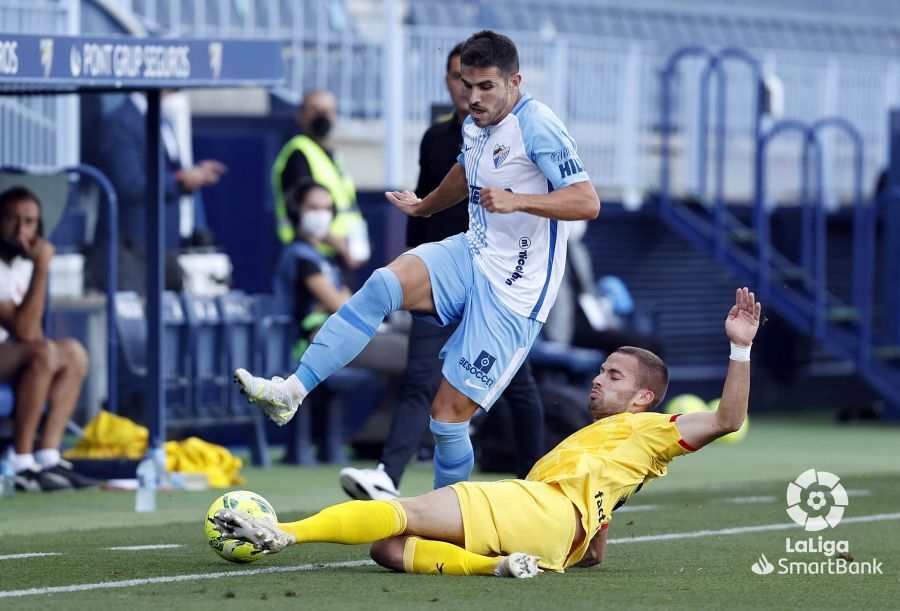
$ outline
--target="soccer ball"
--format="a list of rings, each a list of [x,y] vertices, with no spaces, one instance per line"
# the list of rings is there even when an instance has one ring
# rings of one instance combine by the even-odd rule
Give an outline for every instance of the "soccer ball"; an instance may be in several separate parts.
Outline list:
[[[264,517],[270,519],[273,523],[277,523],[277,516],[271,504],[259,494],[249,491],[232,491],[221,496],[214,501],[207,512],[205,523],[205,531],[208,542],[212,550],[221,557],[229,561],[237,563],[247,563],[256,561],[263,557],[262,551],[257,549],[250,543],[236,539],[223,537],[215,528],[214,513],[220,509],[238,509],[252,515]]]

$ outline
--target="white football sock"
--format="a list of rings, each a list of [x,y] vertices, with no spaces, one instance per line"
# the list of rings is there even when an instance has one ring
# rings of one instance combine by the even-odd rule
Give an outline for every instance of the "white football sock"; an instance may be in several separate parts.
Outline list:
[[[285,381],[290,395],[293,400],[293,405],[300,405],[307,395],[309,393],[296,375],[292,374]]]
[[[19,473],[25,471],[37,465],[33,453],[19,454],[10,451],[10,459],[14,472]]]
[[[34,459],[41,468],[46,469],[51,468],[59,464],[60,464],[61,458],[60,453],[58,448],[53,448],[49,449],[41,449],[34,453]]]

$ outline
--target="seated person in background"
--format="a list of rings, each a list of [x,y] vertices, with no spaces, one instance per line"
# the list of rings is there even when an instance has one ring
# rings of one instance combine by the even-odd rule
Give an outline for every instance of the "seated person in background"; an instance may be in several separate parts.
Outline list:
[[[545,339],[574,346],[599,350],[610,353],[623,346],[629,345],[646,349],[658,355],[663,355],[663,344],[654,337],[629,329],[616,310],[615,293],[620,294],[619,301],[630,299],[623,283],[616,277],[604,277],[605,284],[613,295],[600,294],[595,283],[595,277],[589,253],[582,240],[587,228],[587,221],[573,223],[568,242],[568,255],[565,275],[558,293],[556,304],[550,312],[542,331]]]
[[[304,180],[297,183],[288,196],[287,213],[295,233],[294,241],[285,247],[276,266],[274,281],[274,294],[280,310],[293,316],[298,323],[301,335],[294,348],[294,358],[299,359],[322,324],[348,300],[352,293],[343,283],[341,270],[335,261],[319,251],[334,218],[334,204],[328,190],[318,183]],[[350,365],[391,373],[402,373],[405,357],[405,338],[401,341],[404,345],[398,347],[397,333],[377,333],[372,343]]]
[[[334,216],[334,205],[329,193],[323,186],[311,181],[300,181],[288,195],[287,213],[295,235],[294,241],[283,250],[276,267],[274,281],[274,294],[281,310],[292,315],[298,321],[301,336],[294,349],[294,358],[298,359],[306,349],[312,336],[330,315],[348,300],[351,294],[342,282],[340,269],[332,260],[318,250],[326,236]]]
[[[0,194],[0,328],[0,381],[12,383],[15,388],[14,447],[10,457],[15,473],[16,489],[24,491],[49,491],[96,486],[98,482],[74,472],[71,464],[61,459],[59,449],[66,426],[73,412],[88,370],[88,356],[83,346],[74,339],[50,340],[43,336],[42,322],[47,295],[49,266],[55,247],[42,237],[40,201],[33,193],[22,187],[13,187]],[[34,442],[44,405],[50,400],[38,450],[34,453]]]

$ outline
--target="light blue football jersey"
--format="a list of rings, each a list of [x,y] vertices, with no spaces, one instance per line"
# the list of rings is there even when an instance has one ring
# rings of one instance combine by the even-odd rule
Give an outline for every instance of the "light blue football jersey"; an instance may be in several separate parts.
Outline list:
[[[555,300],[565,267],[569,222],[549,219],[522,212],[503,214],[489,212],[479,205],[480,188],[497,187],[521,194],[541,194],[590,180],[577,155],[575,142],[557,116],[545,105],[524,93],[511,113],[496,125],[480,128],[468,116],[463,125],[463,150],[457,160],[464,165],[469,189],[469,228],[466,235],[477,269],[486,276],[500,300],[513,311],[521,315],[544,322]]]

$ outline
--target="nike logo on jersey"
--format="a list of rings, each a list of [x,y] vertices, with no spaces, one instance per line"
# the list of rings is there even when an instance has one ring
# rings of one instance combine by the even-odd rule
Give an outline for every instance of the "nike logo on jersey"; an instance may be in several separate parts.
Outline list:
[[[471,388],[484,391],[488,389],[484,387],[473,383],[467,379],[468,380],[464,380],[464,385],[465,385]]]
[[[495,380],[487,374],[497,359],[482,349],[475,363],[471,363],[464,357],[459,358],[458,365],[471,375],[484,384],[484,386],[480,386],[473,383],[468,379],[464,380],[464,384],[472,388],[482,390],[486,390],[494,385]]]

